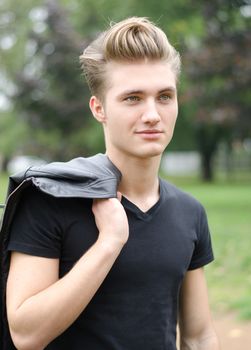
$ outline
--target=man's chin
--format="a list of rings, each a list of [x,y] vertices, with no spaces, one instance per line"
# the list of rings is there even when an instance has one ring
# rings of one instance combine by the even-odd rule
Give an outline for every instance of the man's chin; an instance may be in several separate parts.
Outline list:
[[[160,148],[156,148],[142,151],[143,152],[138,152],[138,157],[144,159],[155,157],[161,156],[164,150],[163,148],[159,147]]]

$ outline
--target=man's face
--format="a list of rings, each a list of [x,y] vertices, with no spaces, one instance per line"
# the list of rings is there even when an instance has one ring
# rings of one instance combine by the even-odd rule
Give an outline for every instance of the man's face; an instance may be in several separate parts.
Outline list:
[[[172,137],[178,112],[176,84],[175,76],[166,62],[159,61],[153,62],[119,63],[111,62],[107,68],[106,79],[108,79],[108,87],[105,94],[101,110],[102,116],[101,121],[104,127],[106,146],[108,156],[114,154],[131,156],[139,158],[146,158],[161,155],[166,147],[169,143]]]

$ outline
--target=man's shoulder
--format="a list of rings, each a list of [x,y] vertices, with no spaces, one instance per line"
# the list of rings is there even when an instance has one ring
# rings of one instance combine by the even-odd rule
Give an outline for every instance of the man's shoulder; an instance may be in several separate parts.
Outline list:
[[[199,200],[189,193],[181,189],[175,185],[168,181],[164,179],[160,179],[161,186],[161,190],[165,199],[174,201],[181,205],[189,206],[195,208],[200,209],[203,207]]]

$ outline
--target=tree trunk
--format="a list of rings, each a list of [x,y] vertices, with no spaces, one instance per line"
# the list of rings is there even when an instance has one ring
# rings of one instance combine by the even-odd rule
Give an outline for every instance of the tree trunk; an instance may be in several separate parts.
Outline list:
[[[218,143],[221,138],[221,127],[218,125],[202,123],[197,125],[196,132],[196,138],[198,146],[199,151],[201,155],[201,162],[202,160],[201,169],[201,176],[203,181],[211,182],[214,180],[213,157],[216,152]]]
[[[212,182],[214,178],[213,175],[213,170],[212,163],[213,153],[203,153],[205,154],[201,154],[202,162],[202,180],[208,182]]]
[[[1,166],[0,170],[3,172],[7,172],[7,167],[8,163],[10,160],[10,158],[5,156],[4,155],[1,162]]]

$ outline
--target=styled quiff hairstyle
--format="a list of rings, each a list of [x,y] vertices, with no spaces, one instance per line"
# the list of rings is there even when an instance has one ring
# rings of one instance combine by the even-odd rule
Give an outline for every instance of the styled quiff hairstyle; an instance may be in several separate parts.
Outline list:
[[[175,75],[177,80],[180,72],[181,63],[179,54],[169,42],[164,32],[153,23],[144,17],[132,17],[111,25],[109,29],[99,35],[97,39],[92,42],[84,51],[80,56],[80,62],[89,87],[92,94],[102,99],[107,86],[106,67],[107,63],[112,61],[119,62],[150,61],[162,60],[170,64],[170,66]]]

